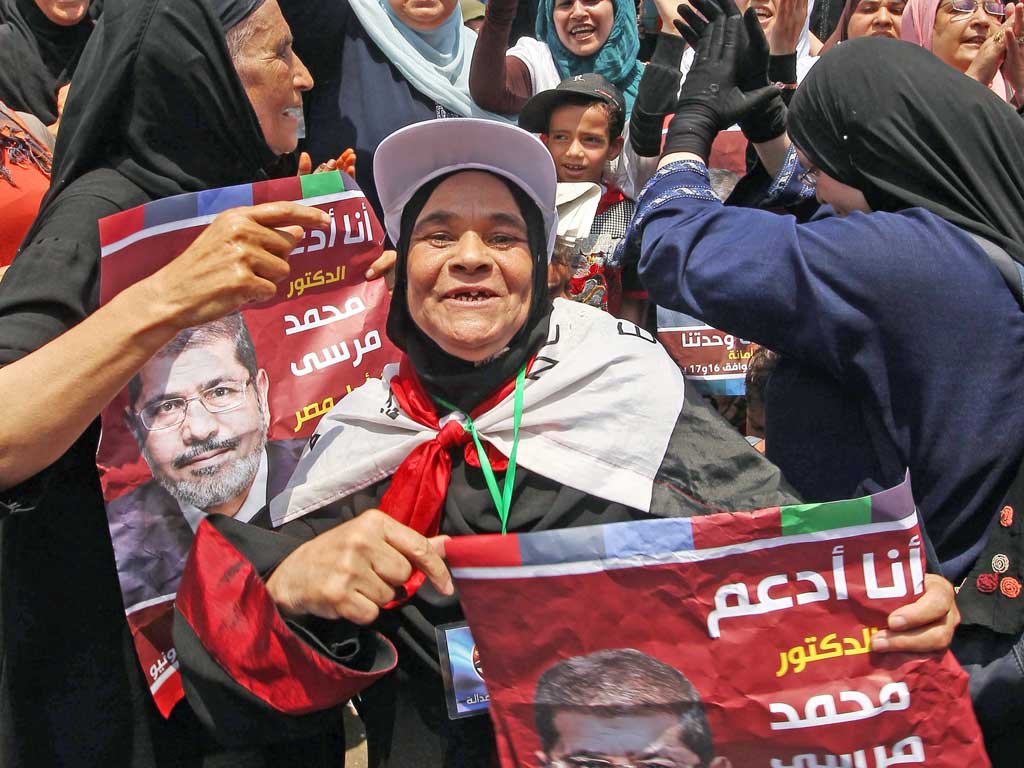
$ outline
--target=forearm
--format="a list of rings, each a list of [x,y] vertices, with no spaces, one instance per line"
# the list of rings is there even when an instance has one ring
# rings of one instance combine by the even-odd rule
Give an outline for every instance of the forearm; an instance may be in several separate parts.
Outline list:
[[[493,0],[487,5],[486,16],[475,46],[469,79],[470,93],[474,101],[481,107],[498,113],[513,114],[519,111],[532,94],[532,86],[525,63],[514,57],[506,56],[516,4]]]
[[[176,331],[162,316],[154,303],[142,300],[140,288],[136,287],[125,291],[108,304],[54,340],[27,356],[0,369],[0,401],[4,402],[4,419],[0,420],[0,489],[7,489],[38,473],[58,459],[74,442],[139,369]]]
[[[752,144],[766,171],[771,177],[775,177],[783,167],[791,143],[788,134],[784,133],[774,139],[765,142]]]

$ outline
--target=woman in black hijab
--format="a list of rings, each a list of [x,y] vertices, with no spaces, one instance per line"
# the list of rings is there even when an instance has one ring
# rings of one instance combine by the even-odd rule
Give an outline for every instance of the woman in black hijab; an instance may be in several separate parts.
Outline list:
[[[723,82],[722,98],[684,88],[662,169],[640,203],[632,237],[642,241],[641,277],[660,303],[782,353],[765,391],[766,453],[807,500],[826,501],[897,483],[908,469],[922,518],[947,580],[961,585],[957,599],[965,618],[953,648],[964,662],[988,662],[1008,651],[1024,626],[1017,585],[1024,574],[1024,553],[1018,532],[1019,472],[1024,454],[1024,410],[1018,403],[1024,382],[1024,316],[1021,293],[1024,256],[1024,124],[1013,109],[918,48],[896,40],[865,38],[848,41],[821,59],[793,98],[786,125],[803,167],[783,170],[816,182],[817,197],[837,214],[804,224],[759,211],[724,208],[708,194],[702,144],[680,128],[713,132],[756,106],[753,88],[742,99],[733,82],[759,86],[760,61],[741,66],[747,43],[706,57],[694,87]],[[989,738],[1004,730],[1019,735],[1020,704],[1007,705],[974,689],[976,710]],[[1008,653],[1006,669],[1017,670],[1002,690],[1022,688],[1018,662]],[[731,15],[728,1],[710,29]],[[965,646],[978,632],[983,636],[980,648]],[[1020,763],[1018,746],[1009,765]]]
[[[74,4],[58,3],[53,0],[0,0],[0,99],[13,109],[30,113],[51,127],[58,119],[58,92],[70,82],[93,27],[96,12],[90,13],[90,0],[79,0]]]
[[[137,663],[124,616],[95,461],[99,412],[153,352],[180,329],[227,313],[249,301],[268,299],[288,272],[286,260],[299,228],[325,225],[321,212],[286,202],[223,214],[182,255],[152,277],[126,290],[97,312],[99,267],[97,219],[164,196],[267,178],[295,146],[295,119],[287,112],[311,85],[308,74],[287,45],[291,35],[274,0],[110,0],[82,56],[57,143],[52,187],[26,241],[0,286],[0,392],[5,407],[0,434],[0,745],[2,765],[133,766],[170,765],[317,765],[341,748],[340,721],[306,739],[300,729],[280,729],[242,750],[226,750],[200,728],[189,708],[180,705],[165,722],[158,713]],[[245,37],[232,59],[224,39],[247,24]]]
[[[200,525],[176,602],[175,644],[192,704],[217,732],[247,738],[237,723],[265,730],[267,709],[293,714],[328,708],[357,694],[373,767],[420,765],[444,767],[497,765],[491,723],[485,716],[452,720],[445,705],[444,664],[437,633],[464,618],[438,554],[446,535],[535,531],[765,506],[793,498],[774,467],[758,455],[703,399],[686,390],[679,369],[646,332],[587,305],[547,298],[546,271],[553,243],[555,171],[544,145],[522,130],[486,120],[424,122],[401,130],[382,142],[374,161],[388,232],[399,248],[388,335],[406,353],[400,363],[353,392],[323,418],[288,488],[260,515],[276,532],[213,515]],[[231,614],[230,632],[215,618]],[[251,606],[242,617],[233,605]]]

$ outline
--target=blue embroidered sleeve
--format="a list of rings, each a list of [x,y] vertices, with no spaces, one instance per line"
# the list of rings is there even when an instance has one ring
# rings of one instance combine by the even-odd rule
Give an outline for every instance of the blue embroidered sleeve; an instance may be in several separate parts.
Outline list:
[[[702,162],[687,160],[672,163],[660,168],[645,185],[638,199],[634,216],[622,240],[618,243],[614,257],[615,263],[625,263],[626,258],[633,264],[639,259],[640,241],[644,224],[649,215],[668,202],[678,199],[689,199],[720,202],[711,185],[708,169]]]
[[[768,189],[762,205],[766,207],[793,207],[810,199],[815,196],[815,186],[804,181],[804,177],[807,171],[800,163],[796,153],[795,147],[791,143],[782,167],[776,175]]]

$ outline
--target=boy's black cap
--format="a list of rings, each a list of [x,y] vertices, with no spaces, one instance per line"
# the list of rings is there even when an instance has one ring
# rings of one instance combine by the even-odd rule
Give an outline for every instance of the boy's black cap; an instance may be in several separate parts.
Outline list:
[[[556,88],[540,92],[531,98],[524,106],[519,115],[518,122],[519,127],[533,133],[547,133],[550,113],[557,107],[566,102],[570,95],[591,97],[594,101],[602,101],[617,108],[619,114],[625,119],[626,105],[621,91],[613,84],[601,75],[596,73],[586,73],[564,79]]]

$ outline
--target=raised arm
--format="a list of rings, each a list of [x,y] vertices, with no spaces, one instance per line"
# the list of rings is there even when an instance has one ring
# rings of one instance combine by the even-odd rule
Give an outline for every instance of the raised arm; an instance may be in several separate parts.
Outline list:
[[[286,257],[300,236],[300,228],[327,226],[327,213],[287,201],[224,212],[184,253],[154,275],[123,291],[104,307],[82,319],[92,304],[91,290],[84,287],[78,301],[50,301],[46,281],[68,279],[58,268],[45,274],[58,264],[88,264],[94,286],[97,255],[90,245],[42,236],[19,255],[0,288],[0,364],[0,401],[4,402],[4,417],[0,422],[0,489],[9,489],[46,468],[66,451],[143,364],[180,330],[220,317],[245,304],[269,299],[289,273]],[[22,349],[25,328],[37,333],[61,333],[37,350]]]
[[[527,64],[517,57],[506,55],[517,7],[517,0],[491,0],[486,5],[484,23],[478,35],[471,66],[469,84],[471,97],[483,109],[502,114],[517,114],[534,92]]]

